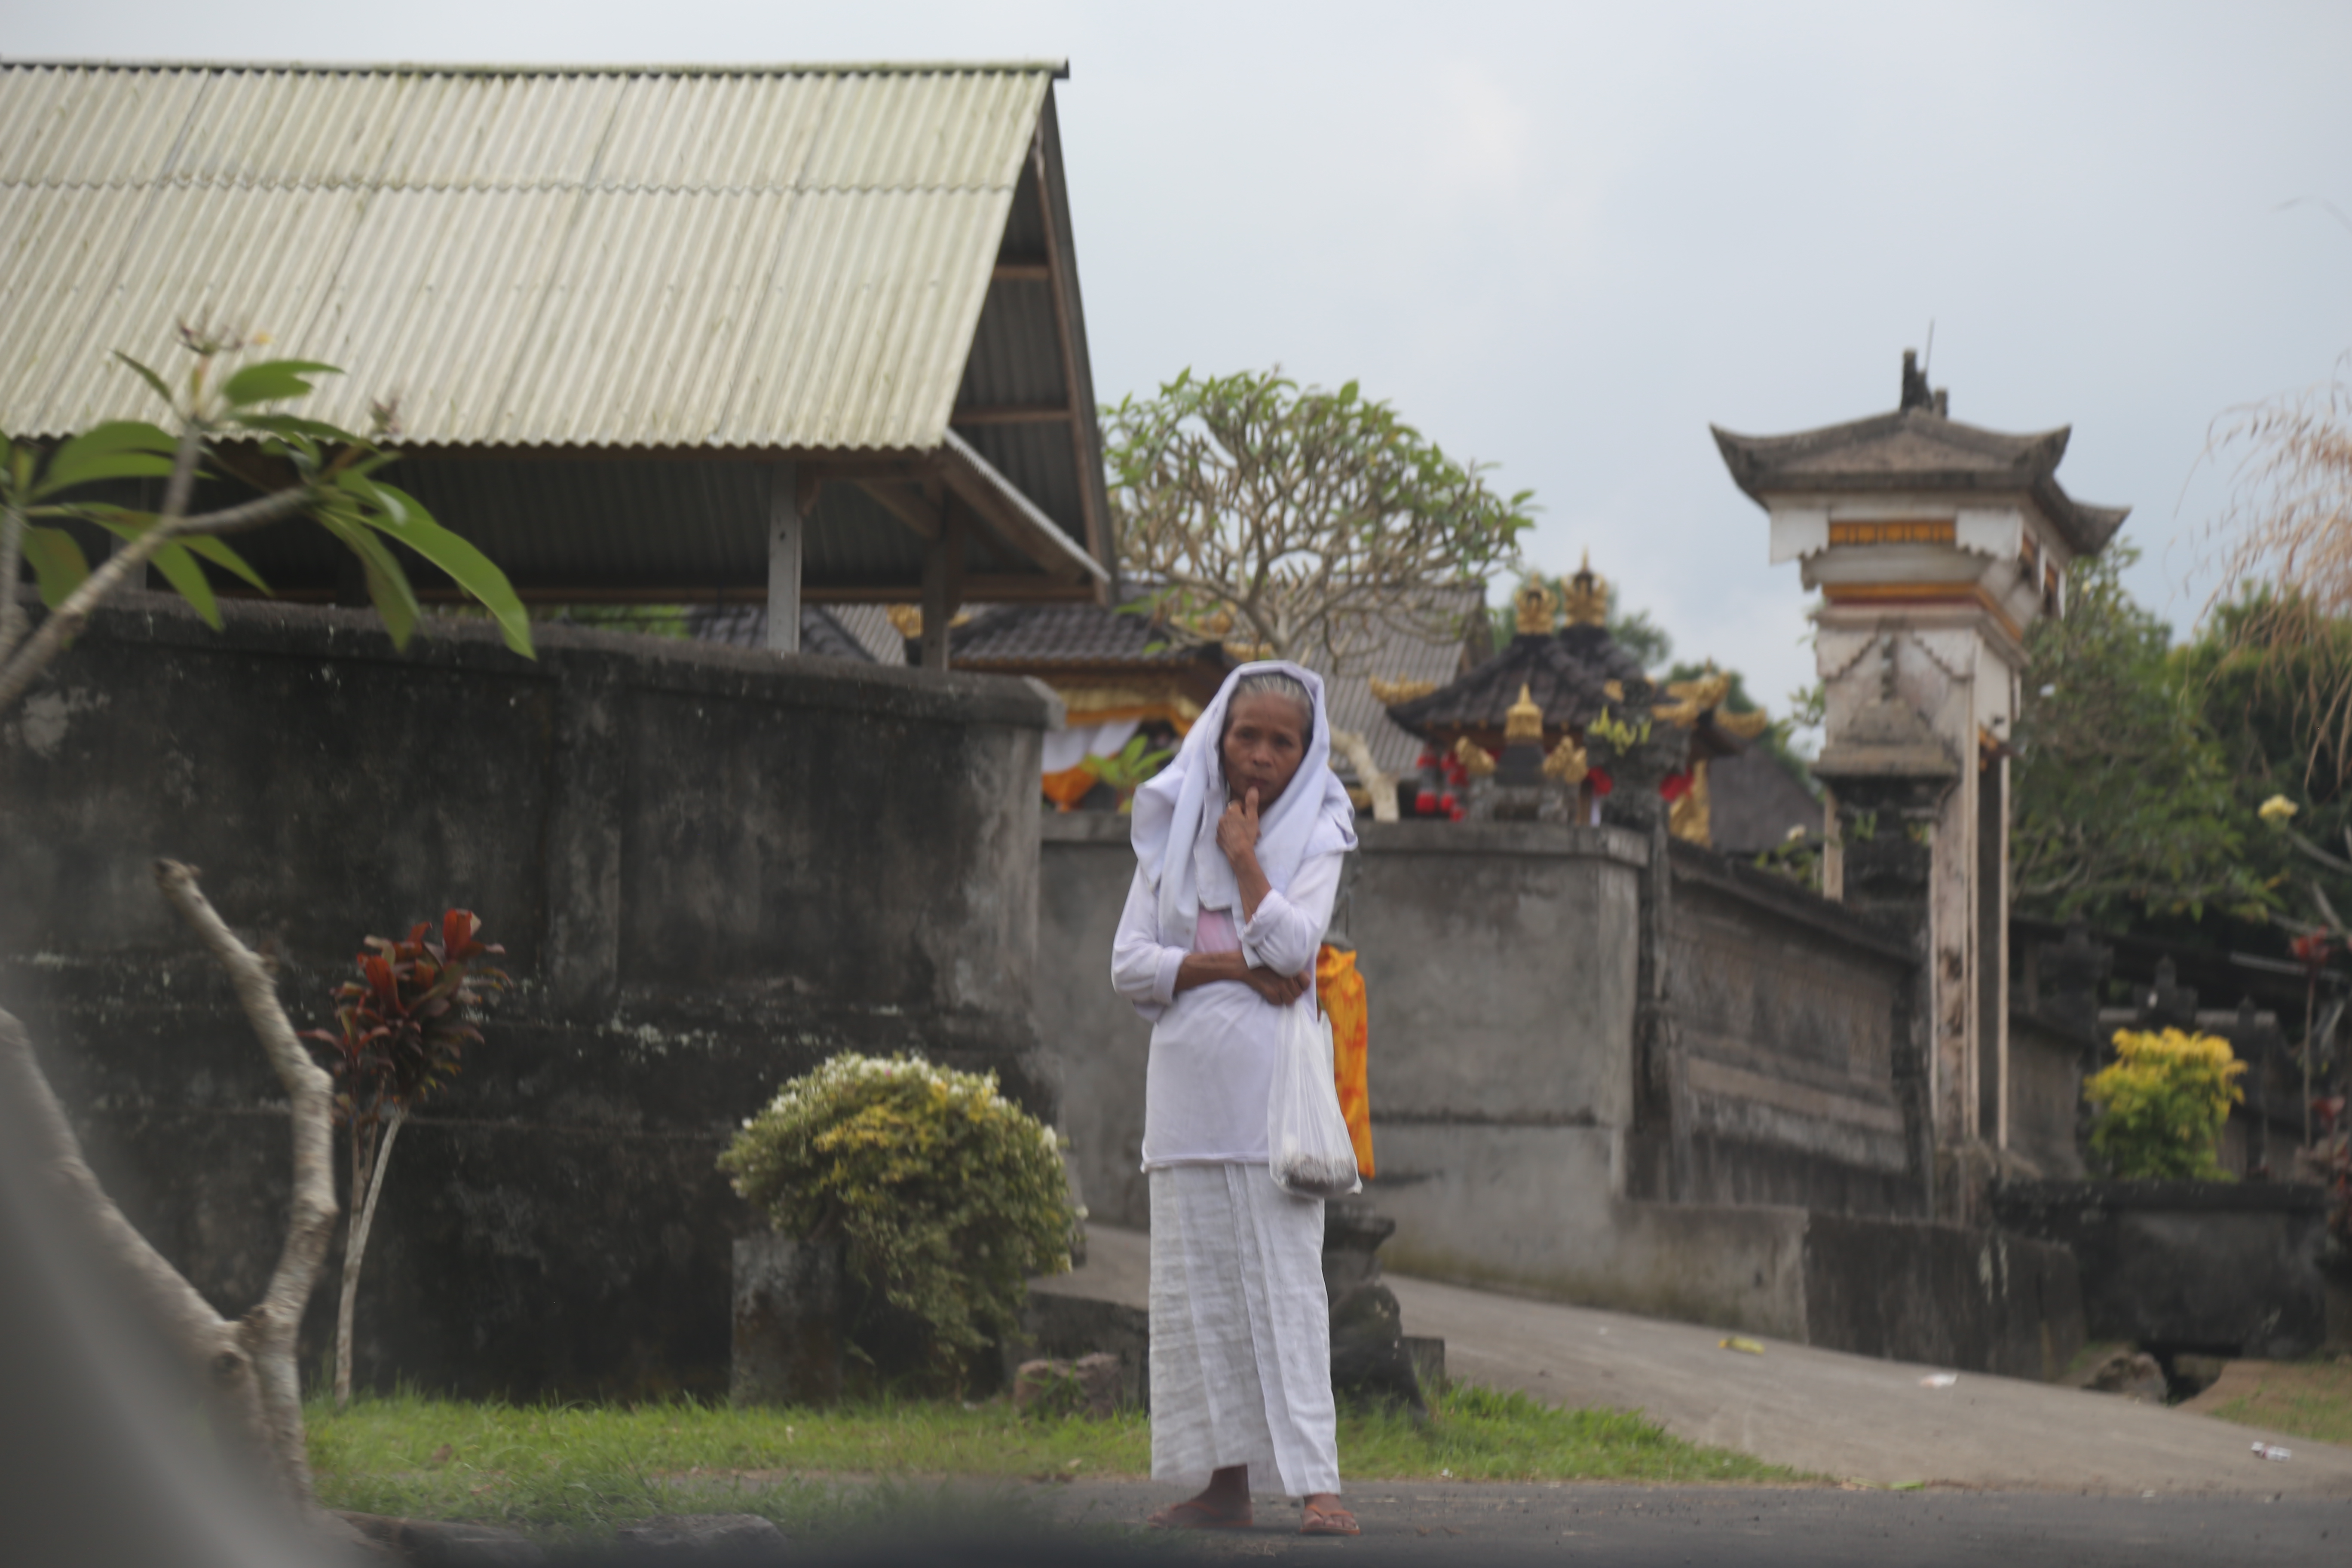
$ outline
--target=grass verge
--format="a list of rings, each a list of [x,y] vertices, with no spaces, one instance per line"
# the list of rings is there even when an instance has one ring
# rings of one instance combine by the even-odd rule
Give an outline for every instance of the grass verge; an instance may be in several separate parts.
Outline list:
[[[1149,1476],[1150,1437],[1146,1418],[1130,1413],[1106,1421],[1022,1419],[1002,1399],[975,1406],[929,1402],[890,1402],[824,1410],[736,1408],[689,1404],[517,1406],[406,1395],[360,1400],[341,1415],[321,1402],[306,1412],[319,1493],[329,1507],[411,1517],[470,1520],[586,1540],[650,1514],[702,1508],[762,1513],[795,1535],[820,1536],[881,1524],[908,1529],[931,1515],[969,1524],[974,1503],[968,1482]],[[1686,1445],[1636,1415],[1605,1410],[1560,1411],[1517,1394],[1457,1384],[1438,1400],[1425,1426],[1400,1414],[1343,1414],[1339,1436],[1343,1472],[1350,1478],[1512,1480],[1757,1481],[1795,1479],[1748,1456]],[[998,1488],[1006,1524],[1024,1521],[1019,1493]]]
[[[2340,1357],[2331,1360],[2233,1363],[2212,1393],[2221,1396],[2210,1402],[2200,1398],[2194,1406],[2201,1412],[2228,1421],[2332,1443],[2352,1445],[2352,1358]]]

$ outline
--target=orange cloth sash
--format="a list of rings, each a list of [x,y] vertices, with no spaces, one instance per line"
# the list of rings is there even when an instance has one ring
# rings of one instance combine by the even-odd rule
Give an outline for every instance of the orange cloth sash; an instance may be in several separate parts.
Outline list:
[[[1066,770],[1042,775],[1043,791],[1046,798],[1053,800],[1060,812],[1071,812],[1099,781],[1097,773],[1082,763]]]
[[[1375,1173],[1368,1092],[1368,1013],[1365,984],[1356,966],[1356,953],[1324,945],[1319,952],[1315,971],[1318,1001],[1331,1026],[1335,1050],[1335,1079],[1339,1104],[1348,1126],[1360,1176],[1369,1179]]]

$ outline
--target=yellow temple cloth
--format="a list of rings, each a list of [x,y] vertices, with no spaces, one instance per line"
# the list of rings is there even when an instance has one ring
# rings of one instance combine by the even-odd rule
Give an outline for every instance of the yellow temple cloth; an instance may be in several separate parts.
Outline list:
[[[1368,1093],[1368,1013],[1365,984],[1356,966],[1355,952],[1323,945],[1318,955],[1316,976],[1319,1005],[1330,1022],[1334,1044],[1334,1070],[1339,1100],[1353,1145],[1360,1175],[1368,1179],[1375,1173]]]

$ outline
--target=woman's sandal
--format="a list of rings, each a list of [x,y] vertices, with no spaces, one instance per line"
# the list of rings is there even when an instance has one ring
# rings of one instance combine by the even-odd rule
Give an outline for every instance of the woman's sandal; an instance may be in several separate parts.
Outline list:
[[[1246,1510],[1237,1515],[1220,1512],[1196,1500],[1188,1500],[1170,1506],[1149,1516],[1146,1522],[1150,1527],[1161,1530],[1217,1529],[1249,1529],[1254,1523],[1252,1514]]]
[[[1360,1533],[1358,1524],[1347,1510],[1339,1507],[1318,1508],[1312,1504],[1306,1504],[1303,1509],[1302,1519],[1298,1532],[1302,1535],[1357,1536]]]

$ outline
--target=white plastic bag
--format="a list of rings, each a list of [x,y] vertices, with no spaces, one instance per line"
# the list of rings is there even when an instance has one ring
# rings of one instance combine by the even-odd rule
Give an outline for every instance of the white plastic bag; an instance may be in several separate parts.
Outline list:
[[[1283,1011],[1278,1036],[1279,1051],[1267,1114],[1271,1178],[1285,1191],[1300,1197],[1328,1198],[1359,1193],[1361,1189],[1352,1142],[1336,1093],[1333,1037],[1328,1018],[1321,1015],[1311,993]]]

